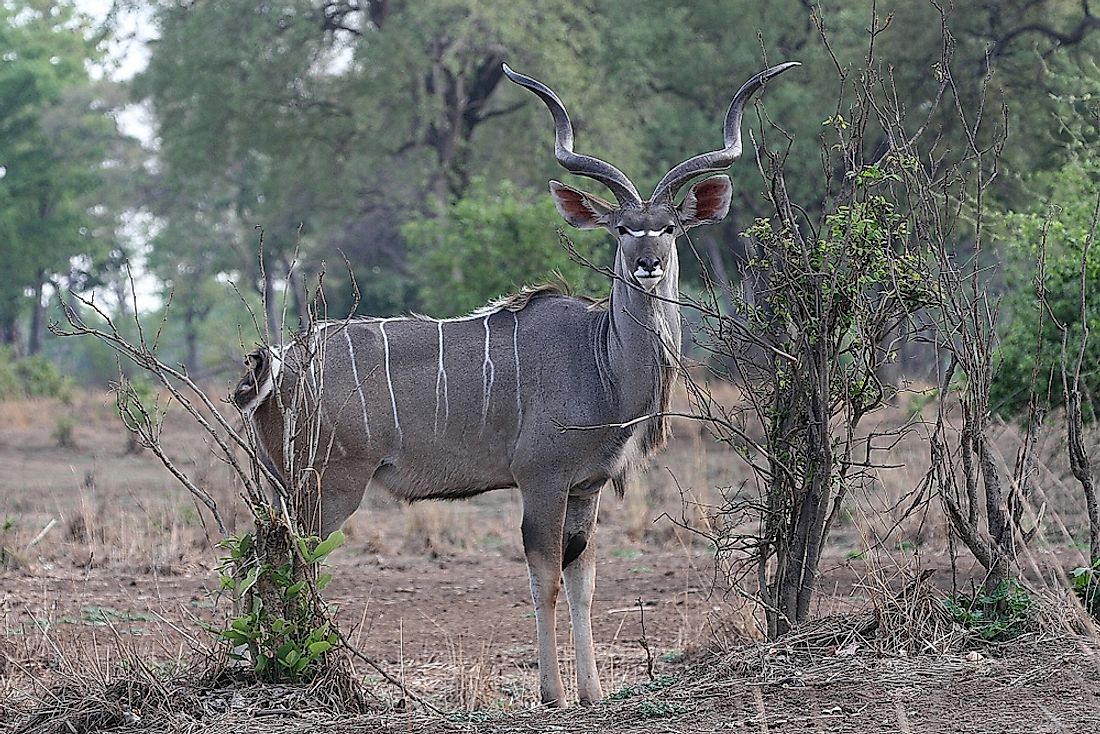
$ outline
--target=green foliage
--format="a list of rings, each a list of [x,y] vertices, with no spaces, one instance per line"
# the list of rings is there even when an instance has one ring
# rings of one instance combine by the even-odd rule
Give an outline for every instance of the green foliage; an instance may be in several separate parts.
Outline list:
[[[948,612],[956,622],[975,632],[983,639],[989,641],[1006,641],[1017,637],[1033,629],[1036,611],[1034,602],[1024,588],[1012,581],[1004,581],[991,591],[982,590],[969,595],[961,594],[945,599],[943,603]]]
[[[92,606],[81,607],[81,618],[86,624],[97,626],[111,626],[121,622],[142,621],[148,621],[152,619],[150,615],[142,612],[122,611],[110,607]]]
[[[1066,330],[1066,356],[1068,372],[1072,374],[1082,343],[1082,295],[1085,299],[1084,320],[1092,334],[1086,346],[1082,366],[1082,388],[1086,395],[1100,395],[1100,297],[1100,242],[1096,243],[1084,258],[1084,245],[1088,238],[1100,186],[1100,162],[1091,156],[1076,159],[1061,170],[1038,178],[1036,183],[1051,206],[1028,211],[1006,213],[997,220],[1011,258],[1008,281],[1010,285],[1004,307],[1009,317],[1002,320],[1000,342],[997,351],[998,367],[991,390],[991,403],[1009,415],[1026,409],[1033,371],[1038,359],[1038,393],[1046,397],[1048,384],[1054,384],[1049,393],[1052,405],[1062,405],[1061,377],[1063,326]],[[1036,263],[1046,227],[1046,277],[1043,284],[1048,308],[1042,312],[1035,286]],[[1086,399],[1085,421],[1094,420]]]
[[[1087,611],[1098,620],[1100,620],[1100,557],[1089,566],[1081,567],[1072,570],[1070,574],[1073,590]]]
[[[0,5],[0,48],[5,49],[0,65],[0,165],[4,168],[0,184],[0,324],[10,328],[28,302],[28,296],[56,273],[68,275],[74,266],[88,277],[108,259],[109,250],[116,246],[115,229],[119,192],[128,189],[115,174],[125,167],[125,142],[110,114],[121,96],[109,82],[92,82],[86,66],[99,60],[99,52],[90,40],[91,30],[72,2],[41,3],[27,0]]]
[[[818,238],[804,238],[760,218],[744,233],[760,244],[762,255],[748,263],[766,284],[760,304],[748,311],[749,320],[760,333],[772,334],[777,341],[792,339],[815,350],[820,346],[830,355],[823,367],[830,369],[833,399],[848,403],[859,415],[878,405],[884,396],[875,376],[880,363],[891,358],[876,349],[881,337],[881,314],[908,314],[930,301],[932,283],[921,257],[911,247],[907,222],[884,195],[872,192],[872,188],[897,176],[888,160],[886,165],[869,166],[853,173],[858,196],[825,216]],[[779,370],[777,386],[781,391],[793,387],[791,376]]]
[[[268,269],[280,280],[300,247],[299,272],[312,277],[326,260],[331,315],[343,316],[353,301],[342,258],[346,255],[360,290],[359,312],[386,315],[416,309],[455,315],[559,267],[579,291],[603,291],[605,283],[566,260],[552,233],[562,225],[544,193],[546,178],[562,175],[552,156],[552,125],[542,104],[500,76],[501,61],[549,82],[567,103],[576,127],[578,149],[605,158],[629,174],[644,194],[674,163],[719,144],[722,112],[738,85],[763,63],[795,58],[805,64],[765,96],[768,114],[791,132],[788,178],[791,200],[809,203],[808,220],[822,220],[819,141],[852,134],[851,84],[842,85],[843,104],[837,105],[836,69],[801,1],[700,0],[687,5],[650,0],[609,0],[595,13],[589,6],[538,0],[520,5],[506,0],[342,3],[307,0],[119,3],[103,28],[93,28],[75,1],[10,0],[0,8],[0,241],[0,330],[22,331],[35,289],[51,282],[81,290],[115,285],[125,252],[120,222],[149,244],[146,268],[172,306],[164,350],[193,370],[218,366],[255,340],[250,318],[226,283],[233,280],[253,304],[260,285],[255,226],[263,226]],[[1035,200],[1026,172],[1061,170],[1075,153],[1083,159],[1097,139],[1081,127],[1100,96],[1100,76],[1095,63],[1100,33],[1089,31],[1076,43],[1058,44],[1042,34],[1025,33],[996,51],[988,109],[1011,97],[1014,133],[995,195],[1004,208]],[[943,46],[937,12],[929,3],[891,3],[877,9],[893,18],[875,37],[875,50],[905,109],[927,109],[939,90],[935,70]],[[980,68],[1003,23],[1073,27],[1076,5],[1049,2],[957,4],[951,11],[957,70]],[[156,27],[149,66],[128,89],[89,78],[131,6]],[[860,63],[865,56],[871,5],[842,3],[816,9],[841,67]],[[731,171],[738,188],[733,214],[712,233],[723,244],[768,210],[748,156]],[[150,103],[157,140],[156,160],[118,132],[117,111],[133,97]],[[64,353],[67,366],[90,381],[106,382],[116,371],[110,354]],[[959,117],[943,104],[929,123],[945,149],[962,150]],[[744,123],[770,151],[789,144],[749,107]],[[885,163],[856,173],[860,186],[889,185],[896,172]],[[580,246],[608,261],[599,235],[570,233]],[[684,291],[699,287],[694,257],[682,257]],[[959,96],[973,93],[985,75],[958,73]],[[882,225],[881,212],[850,213]],[[475,238],[458,243],[451,226]],[[513,212],[499,201],[504,195],[518,202]],[[1051,93],[1060,100],[1055,120],[1051,113]],[[847,182],[829,180],[830,192]]]
[[[56,366],[45,357],[38,356],[15,358],[11,348],[0,345],[0,401],[34,397],[47,397],[66,401],[71,398],[72,384],[71,380],[62,374]]]
[[[512,183],[503,180],[492,189],[483,181],[477,181],[469,194],[448,208],[440,217],[406,224],[401,230],[408,241],[417,242],[422,249],[415,259],[415,269],[420,278],[420,292],[426,311],[437,316],[452,316],[470,312],[494,297],[512,292],[535,279],[548,280],[558,275],[581,293],[603,293],[607,288],[606,278],[581,264],[574,262],[559,241],[558,231],[565,226],[548,196],[541,196],[534,204]],[[611,246],[604,232],[570,231],[569,237],[581,255],[598,265],[608,266]]]
[[[679,678],[667,675],[662,675],[651,681],[626,686],[606,696],[608,700],[624,700],[648,692],[652,692],[666,689],[674,685],[678,682]]]
[[[54,420],[54,427],[51,432],[51,436],[59,448],[75,448],[74,430],[76,425],[74,419],[67,415],[59,415]]]
[[[242,661],[246,657],[236,650],[246,646],[256,676],[265,681],[307,681],[315,674],[320,662],[340,642],[329,621],[321,619],[317,612],[319,601],[313,593],[322,591],[332,579],[331,574],[317,574],[317,570],[331,552],[341,545],[346,537],[338,529],[323,540],[316,537],[300,537],[295,539],[296,552],[290,553],[283,563],[273,566],[261,561],[257,552],[256,535],[250,533],[230,538],[219,545],[228,551],[219,566],[221,588],[230,592],[248,611],[234,618],[226,628],[218,631],[219,637],[236,649],[230,652],[231,657]]]
[[[673,701],[655,701],[647,700],[641,702],[638,706],[636,710],[638,717],[644,719],[657,719],[668,718],[684,714],[690,711],[692,707],[689,703]]]

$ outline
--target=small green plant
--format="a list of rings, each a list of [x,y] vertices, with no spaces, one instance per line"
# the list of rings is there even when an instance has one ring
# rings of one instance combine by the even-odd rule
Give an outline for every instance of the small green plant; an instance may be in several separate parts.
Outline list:
[[[1076,568],[1070,572],[1073,591],[1081,601],[1087,611],[1096,619],[1100,621],[1100,558],[1096,558],[1090,566]]]
[[[665,652],[661,655],[661,659],[664,663],[676,665],[684,663],[687,659],[687,654],[685,651],[677,649],[673,649]]]
[[[1024,588],[1012,581],[1004,581],[991,591],[981,590],[969,595],[961,594],[945,599],[943,604],[956,622],[975,632],[983,639],[989,641],[1006,641],[1017,637],[1031,629],[1034,623],[1035,607],[1033,600]]]
[[[637,712],[639,717],[645,719],[655,719],[668,718],[686,713],[691,710],[690,705],[681,702],[669,701],[655,701],[647,700],[642,702],[638,705]]]
[[[88,624],[96,626],[109,626],[120,622],[141,621],[148,621],[153,618],[149,615],[144,613],[124,611],[120,611],[110,607],[88,606],[81,609],[82,620]]]
[[[228,552],[219,567],[221,589],[232,592],[243,612],[231,621],[227,628],[216,631],[220,638],[234,647],[229,656],[238,660],[251,659],[254,672],[260,680],[299,682],[310,680],[324,658],[338,643],[339,639],[330,622],[320,612],[320,601],[315,592],[323,590],[333,578],[329,573],[319,573],[320,565],[346,538],[338,529],[323,540],[315,536],[292,538],[283,563],[277,566],[260,562],[261,557],[272,557],[271,553],[260,553],[254,533],[232,537],[219,544]]]
[[[75,443],[74,436],[75,422],[72,418],[66,415],[60,415],[55,418],[54,427],[51,433],[52,438],[60,448],[75,448]]]
[[[676,683],[678,678],[667,675],[662,675],[651,681],[625,686],[617,691],[607,696],[607,700],[624,700],[643,693],[661,690],[670,687]]]

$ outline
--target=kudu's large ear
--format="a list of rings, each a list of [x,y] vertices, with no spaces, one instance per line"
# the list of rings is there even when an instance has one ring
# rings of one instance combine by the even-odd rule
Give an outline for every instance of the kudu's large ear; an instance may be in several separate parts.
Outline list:
[[[586,229],[605,228],[609,226],[610,214],[614,209],[613,205],[599,197],[579,190],[557,181],[550,181],[550,191],[557,210],[570,225],[580,229]]]
[[[684,199],[677,208],[680,221],[684,229],[704,224],[718,223],[728,214],[732,197],[732,186],[730,178],[725,175],[719,175],[701,181],[693,185]]]

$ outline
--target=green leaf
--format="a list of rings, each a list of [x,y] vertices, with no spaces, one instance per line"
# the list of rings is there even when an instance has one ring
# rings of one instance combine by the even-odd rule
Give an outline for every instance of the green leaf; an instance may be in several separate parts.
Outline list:
[[[249,616],[241,617],[234,619],[231,623],[231,629],[238,631],[245,634],[253,634],[255,621],[250,614]]]
[[[236,592],[239,597],[245,595],[255,584],[258,579],[261,570],[259,566],[255,566],[249,570],[249,571],[245,577],[237,586]]]
[[[320,562],[333,551],[345,542],[346,537],[343,531],[338,529],[332,532],[325,540],[321,541],[307,558],[311,562]]]
[[[220,636],[228,641],[235,646],[247,644],[250,640],[248,636],[236,630],[230,629],[219,631]]]
[[[311,655],[315,657],[322,655],[327,652],[332,648],[332,644],[327,641],[323,641],[314,642],[309,645],[308,649]]]

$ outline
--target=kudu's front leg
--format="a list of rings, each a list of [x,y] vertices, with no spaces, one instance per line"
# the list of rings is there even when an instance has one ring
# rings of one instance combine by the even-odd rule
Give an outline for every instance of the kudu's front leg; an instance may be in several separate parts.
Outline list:
[[[536,488],[521,484],[523,503],[522,537],[529,573],[536,623],[541,701],[547,705],[565,706],[565,695],[558,662],[555,620],[556,601],[561,587],[562,565],[562,537],[568,491],[560,485],[543,485]]]
[[[563,538],[564,546],[563,571],[566,594],[568,599],[574,639],[578,695],[581,704],[589,704],[601,700],[603,695],[596,664],[591,618],[591,609],[595,586],[596,568],[596,557],[595,536],[599,497],[599,493],[586,496],[569,497]]]

